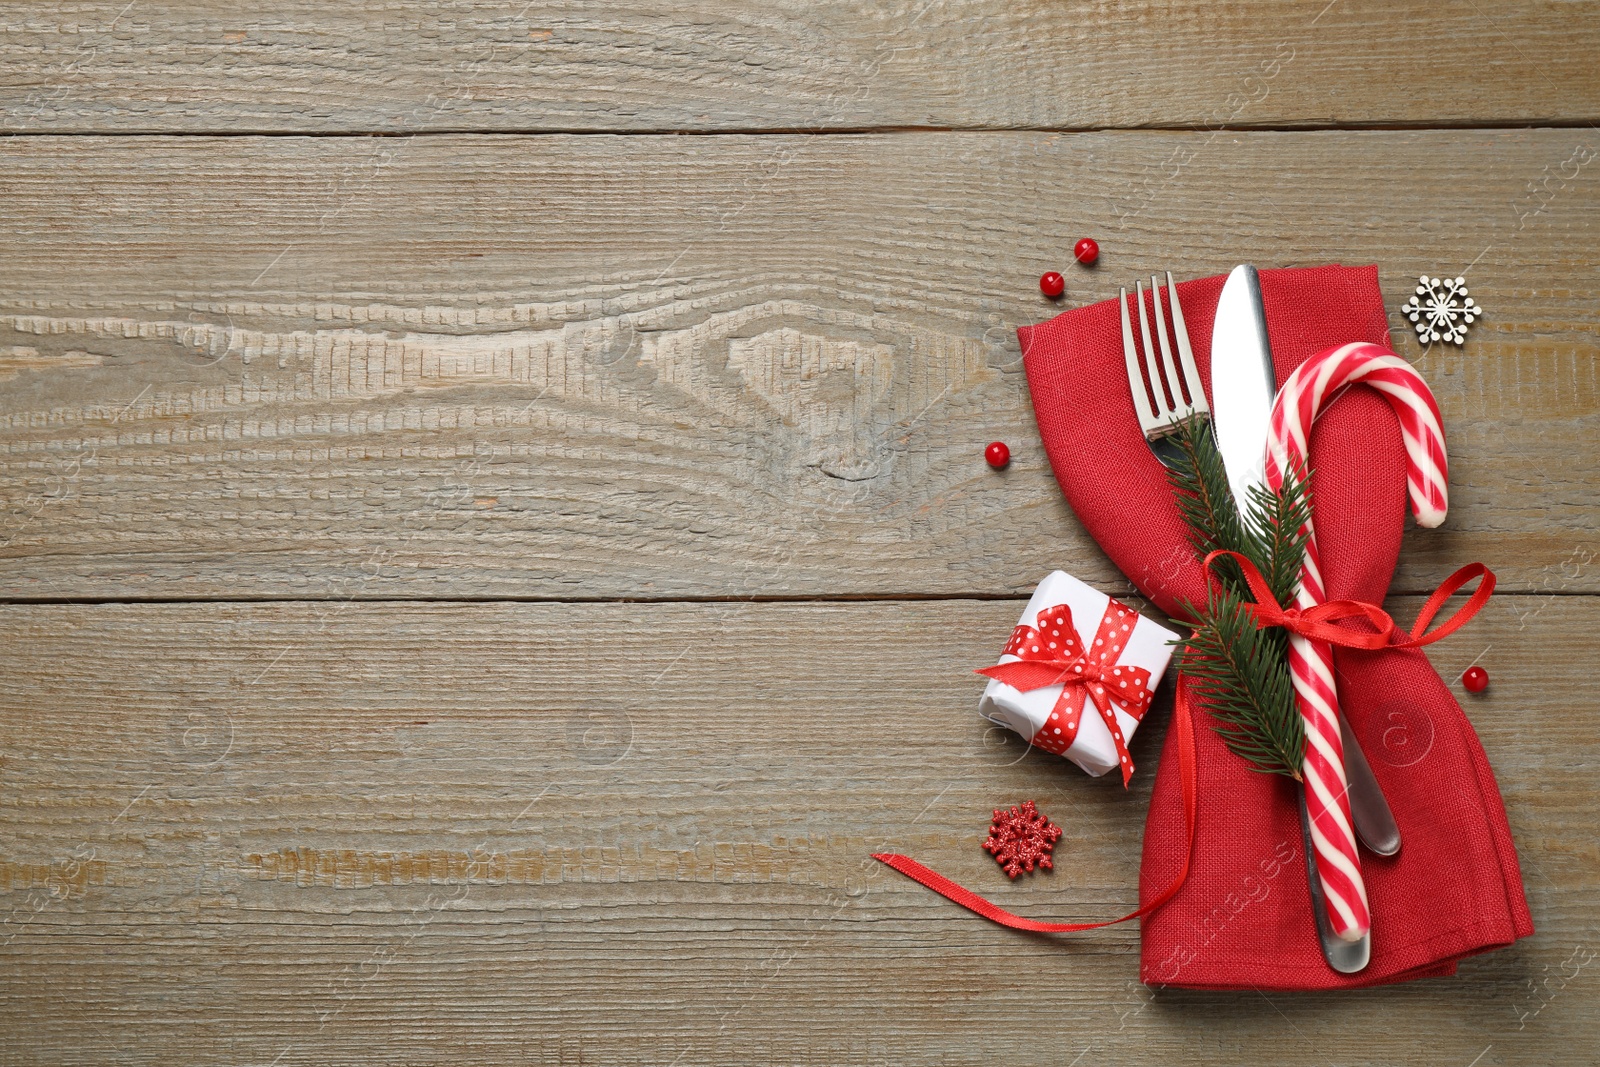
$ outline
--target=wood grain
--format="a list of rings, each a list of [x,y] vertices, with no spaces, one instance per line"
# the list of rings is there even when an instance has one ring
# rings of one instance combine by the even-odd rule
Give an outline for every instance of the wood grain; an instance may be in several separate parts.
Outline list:
[[[1595,441],[1600,429],[1599,2],[1093,4],[1084,0],[420,3],[22,2],[0,14],[0,249],[0,1061],[7,1063],[841,1063],[1552,1064],[1600,1046],[1594,636],[1600,625]],[[866,858],[882,846],[908,851],[1028,915],[1115,916],[1134,899],[1139,841],[1171,697],[1134,740],[1131,795],[977,720],[975,679],[1040,574],[1059,566],[1114,592],[1129,588],[1070,516],[1039,448],[1013,330],[1055,312],[1034,284],[1084,234],[1101,240],[1100,267],[1068,270],[1068,306],[1100,299],[1150,270],[1379,262],[1392,309],[1419,273],[1465,274],[1487,312],[1464,349],[1420,349],[1397,316],[1394,341],[1437,389],[1451,438],[1452,516],[1444,529],[1409,533],[1395,589],[1418,593],[1469,559],[1495,567],[1503,590],[1468,631],[1429,651],[1446,678],[1484,661],[1494,684],[1466,704],[1502,785],[1539,934],[1441,980],[1335,996],[1150,990],[1138,984],[1135,928],[1057,939],[1021,936],[974,919]],[[1031,796],[1068,828],[1056,872],[1009,885],[976,847],[989,808]],[[999,437],[1016,457],[1003,475],[982,465],[981,446]]]
[[[975,919],[866,859],[871,848],[901,848],[1033,915],[1112,916],[1133,899],[1142,822],[1169,705],[1163,702],[1132,745],[1141,768],[1129,795],[980,722],[970,665],[985,661],[1016,617],[1017,601],[841,604],[399,604],[15,605],[0,608],[0,938],[9,978],[0,991],[12,1062],[759,1062],[1073,1062],[1232,1064],[1270,1044],[1285,1062],[1471,1063],[1541,1064],[1600,1041],[1600,989],[1591,966],[1600,893],[1591,771],[1599,752],[1588,652],[1600,615],[1593,597],[1497,598],[1470,631],[1431,651],[1440,670],[1456,675],[1484,644],[1494,647],[1492,688],[1466,701],[1505,793],[1539,934],[1512,949],[1465,962],[1458,978],[1337,996],[1159,993],[1137,985],[1137,932],[1129,926],[1061,940],[1016,935]],[[989,807],[1031,797],[1068,828],[1055,873],[1008,884],[977,846]]]
[[[1592,59],[1600,45],[1600,6],[1590,2],[1459,3],[1389,2],[1381,8],[1322,0],[1221,3],[1193,0],[1147,8],[1074,0],[770,3],[682,0],[627,4],[490,2],[329,4],[300,0],[246,10],[221,2],[47,2],[9,3],[0,18],[0,129],[16,132],[194,132],[862,129],[884,127],[1061,128],[1585,123],[1600,119],[1600,82]]]
[[[1595,336],[1600,218],[1594,131],[992,134],[678,138],[19,138],[0,143],[0,194],[8,236],[0,255],[0,594],[10,598],[375,597],[609,598],[1017,594],[1058,565],[1100,584],[1126,588],[1068,513],[1038,445],[1013,328],[1055,312],[1034,283],[1085,232],[1101,236],[1101,265],[1070,271],[1069,304],[1102,299],[1152,267],[1194,277],[1233,263],[1380,262],[1390,307],[1400,305],[1418,273],[1467,272],[1487,314],[1463,349],[1421,351],[1397,314],[1395,340],[1438,390],[1450,435],[1453,515],[1446,528],[1409,537],[1396,590],[1422,591],[1468,560],[1488,561],[1509,589],[1554,595],[1596,589],[1596,474],[1581,458],[1600,431]],[[998,476],[980,458],[992,438],[1012,444],[1013,466]]]

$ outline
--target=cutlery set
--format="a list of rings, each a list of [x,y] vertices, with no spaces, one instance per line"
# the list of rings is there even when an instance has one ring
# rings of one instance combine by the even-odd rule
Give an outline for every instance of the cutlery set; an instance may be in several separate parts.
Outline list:
[[[1212,332],[1209,403],[1191,348],[1180,300],[1171,273],[1166,273],[1165,302],[1157,277],[1151,276],[1151,313],[1147,313],[1142,281],[1134,285],[1140,331],[1136,342],[1125,288],[1120,292],[1121,324],[1129,386],[1140,429],[1156,457],[1170,468],[1178,456],[1170,435],[1183,423],[1206,423],[1214,435],[1235,500],[1245,523],[1251,522],[1245,507],[1253,487],[1266,485],[1265,464],[1271,415],[1277,388],[1258,274],[1254,266],[1240,265],[1229,274],[1218,303]],[[1362,843],[1377,855],[1392,856],[1400,849],[1400,835],[1389,806],[1342,711],[1339,720],[1352,821]],[[1366,967],[1371,951],[1370,931],[1354,941],[1340,939],[1329,920],[1312,840],[1312,828],[1302,783],[1299,804],[1307,875],[1319,939],[1327,964],[1340,973],[1355,973]]]

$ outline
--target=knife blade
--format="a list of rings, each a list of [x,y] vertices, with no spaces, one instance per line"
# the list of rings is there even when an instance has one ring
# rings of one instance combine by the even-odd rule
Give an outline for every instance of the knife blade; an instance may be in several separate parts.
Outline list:
[[[1211,372],[1213,429],[1237,507],[1244,514],[1252,487],[1265,486],[1265,455],[1276,383],[1256,268],[1242,264],[1229,273],[1216,309],[1211,346]]]
[[[1276,383],[1258,273],[1252,265],[1239,265],[1227,277],[1214,318],[1211,352],[1213,429],[1234,499],[1246,524],[1250,522],[1247,506],[1254,488],[1266,486],[1265,458]],[[1373,848],[1373,842],[1392,846],[1387,854],[1399,848],[1399,836],[1384,797],[1341,715],[1341,733],[1346,754],[1346,775],[1350,783],[1352,815],[1358,834]],[[1325,959],[1335,969],[1348,974],[1365,966],[1370,948],[1370,932],[1352,946],[1335,935],[1326,915],[1307,822],[1306,865],[1318,933]],[[1301,795],[1302,821],[1306,820],[1303,787]],[[1357,764],[1365,775],[1354,773]]]

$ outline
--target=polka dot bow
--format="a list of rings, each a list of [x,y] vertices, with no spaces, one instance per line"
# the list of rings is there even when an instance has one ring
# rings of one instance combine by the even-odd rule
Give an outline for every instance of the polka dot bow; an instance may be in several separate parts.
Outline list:
[[[1075,741],[1086,704],[1092,702],[1114,739],[1126,788],[1134,769],[1114,709],[1119,709],[1139,722],[1152,702],[1151,672],[1143,668],[1116,664],[1140,616],[1112,598],[1101,619],[1091,646],[1086,649],[1073,623],[1071,609],[1063,604],[1039,611],[1035,626],[1017,625],[1003,653],[1019,659],[985,668],[977,672],[1024,691],[1060,684],[1064,687],[1052,710],[1031,743],[1058,755],[1065,754]]]

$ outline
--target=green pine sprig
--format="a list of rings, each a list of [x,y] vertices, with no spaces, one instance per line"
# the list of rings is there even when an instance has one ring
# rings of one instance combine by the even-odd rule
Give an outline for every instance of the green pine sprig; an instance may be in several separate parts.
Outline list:
[[[1261,772],[1283,774],[1299,781],[1305,743],[1304,729],[1287,667],[1287,634],[1279,628],[1257,629],[1253,618],[1244,608],[1245,600],[1229,588],[1213,588],[1207,607],[1191,637],[1183,643],[1178,653],[1179,668],[1193,679],[1228,748]]]
[[[1217,550],[1238,551],[1254,559],[1256,546],[1246,529],[1234,501],[1223,462],[1208,422],[1201,419],[1190,419],[1178,423],[1168,439],[1175,447],[1178,459],[1168,469],[1168,480],[1175,493],[1178,508],[1189,530],[1189,539],[1200,559]],[[1237,578],[1240,574],[1235,567],[1231,574]]]
[[[1308,476],[1301,471],[1292,470],[1287,473],[1280,491],[1274,492],[1263,485],[1252,486],[1246,509],[1249,514],[1249,537],[1254,543],[1254,551],[1246,553],[1261,572],[1274,596],[1283,605],[1290,605],[1298,588],[1306,547],[1310,536],[1311,500]]]
[[[1186,603],[1195,633],[1179,645],[1178,664],[1194,681],[1228,748],[1260,772],[1283,774],[1299,781],[1306,740],[1287,665],[1287,633],[1279,628],[1258,629],[1246,605],[1254,601],[1236,562],[1226,558],[1213,568],[1220,581],[1211,587],[1203,609]],[[1279,603],[1288,603],[1295,593],[1304,554],[1311,511],[1309,480],[1303,471],[1292,471],[1278,493],[1254,486],[1244,520],[1236,508],[1223,461],[1208,423],[1196,420],[1179,424],[1171,437],[1177,457],[1167,473],[1193,546],[1202,557],[1219,548],[1238,552],[1258,567]]]

